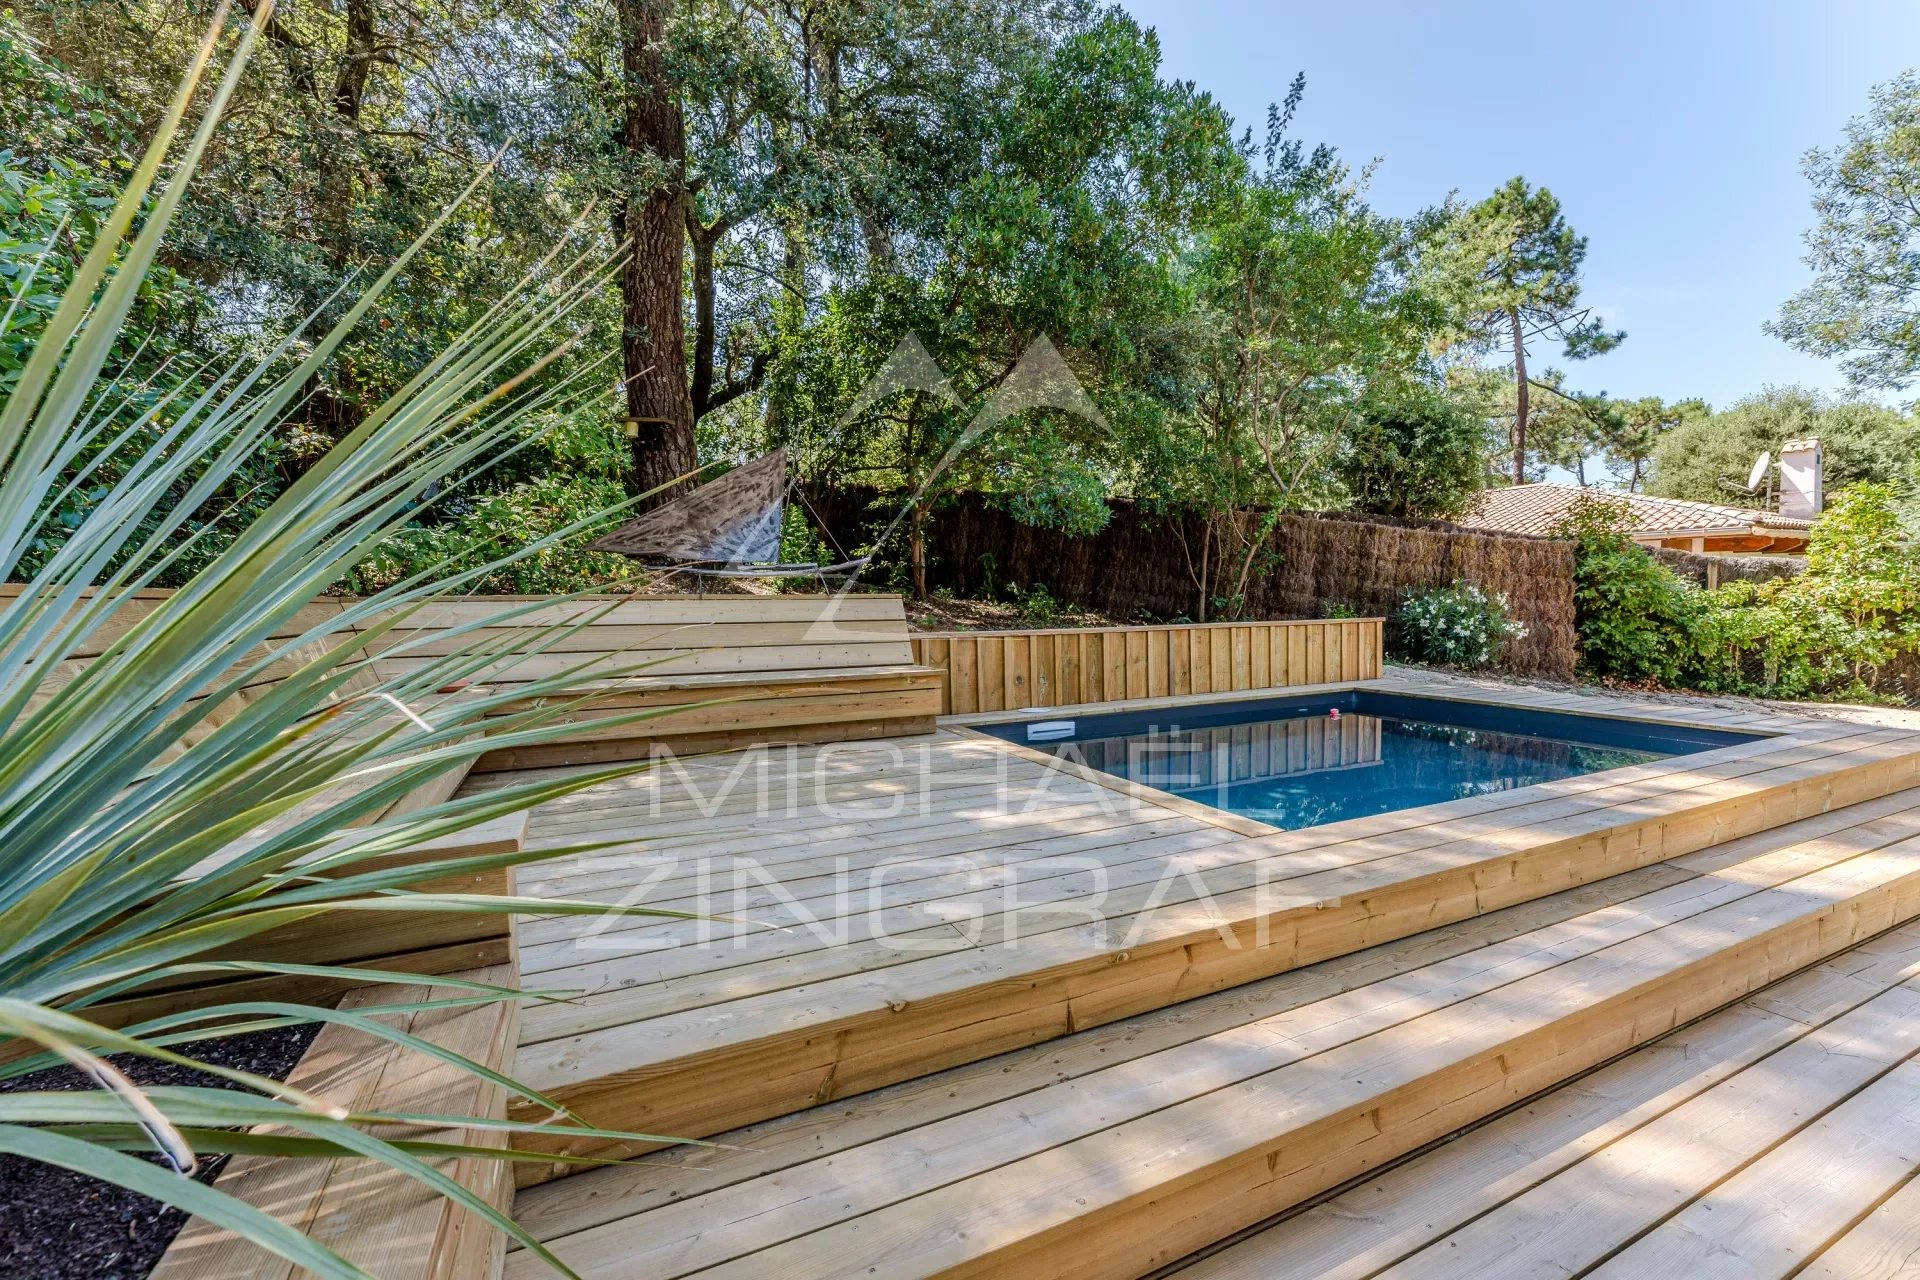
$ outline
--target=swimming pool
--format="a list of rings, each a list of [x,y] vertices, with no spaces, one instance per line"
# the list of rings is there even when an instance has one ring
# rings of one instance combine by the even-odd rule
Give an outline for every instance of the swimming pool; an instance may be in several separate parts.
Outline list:
[[[978,726],[984,732],[1286,830],[1501,791],[1752,741],[1757,736],[1703,728],[1354,689],[1330,695],[1268,699]]]

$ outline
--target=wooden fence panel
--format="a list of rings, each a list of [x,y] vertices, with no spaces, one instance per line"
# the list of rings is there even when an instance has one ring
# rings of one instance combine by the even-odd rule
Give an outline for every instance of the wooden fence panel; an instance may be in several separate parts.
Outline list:
[[[1057,630],[919,633],[912,638],[913,661],[945,671],[942,714],[962,714],[1261,689],[1378,678],[1383,671],[1383,621],[1377,618],[1156,625]]]

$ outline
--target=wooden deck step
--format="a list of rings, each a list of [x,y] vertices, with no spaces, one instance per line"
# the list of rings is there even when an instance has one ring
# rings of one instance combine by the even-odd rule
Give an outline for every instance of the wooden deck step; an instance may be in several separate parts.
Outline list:
[[[289,1223],[382,1280],[487,1280],[500,1274],[506,1236],[482,1219],[400,1173],[366,1159],[273,1159],[240,1155],[219,1175],[216,1186]],[[495,1117],[504,1115],[503,1090],[450,1064],[331,1023],[323,1027],[289,1078],[291,1083],[351,1111],[381,1111]],[[290,1280],[310,1274],[203,1220],[191,1219],[152,1273],[152,1280]],[[385,1016],[405,1031],[500,1071],[508,1065],[519,1007],[514,1001]],[[464,1156],[436,1162],[443,1171],[497,1207],[507,1207],[513,1190],[505,1162]],[[362,1009],[467,994],[459,989],[422,985],[361,987],[346,994],[340,1007]],[[463,1128],[442,1132],[414,1128],[403,1136],[484,1146],[504,1145],[503,1134]],[[484,982],[511,985],[516,981],[510,963],[458,975]]]
[[[1670,1035],[1419,1156],[1180,1269],[1182,1280],[1366,1280],[1373,1277],[1595,1276],[1809,1276],[1858,1278],[1912,1274],[1920,1145],[1920,928],[1909,924]]]
[[[663,1154],[520,1193],[520,1218],[586,1276],[955,1276],[962,1275],[1135,1276],[1179,1259],[1920,914],[1920,794],[1909,793],[1830,813],[1359,954],[729,1136],[743,1151]],[[512,1254],[508,1276],[538,1274],[530,1259]]]
[[[630,837],[632,844],[530,868],[522,892],[596,897],[788,925],[777,931],[636,918],[527,920],[518,932],[523,970],[543,985],[587,991],[577,1002],[528,1010],[516,1071],[532,1085],[569,1100],[602,1126],[698,1137],[1083,1030],[1593,881],[1920,783],[1920,735],[1826,723],[1788,736],[1441,805],[1278,834],[1225,814],[1045,767],[988,739],[944,733],[906,754],[894,743],[792,757],[772,783],[746,775],[742,756],[585,792],[535,813],[531,846]]]

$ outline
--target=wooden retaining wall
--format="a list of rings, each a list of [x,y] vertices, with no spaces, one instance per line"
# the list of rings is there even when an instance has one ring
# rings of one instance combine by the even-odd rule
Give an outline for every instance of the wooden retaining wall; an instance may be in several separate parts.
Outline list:
[[[1193,694],[1233,692],[1380,677],[1382,667],[1383,619],[1352,619],[1151,625],[1131,627],[1019,631],[921,633],[912,638],[915,662],[945,670],[942,714],[961,714]]]

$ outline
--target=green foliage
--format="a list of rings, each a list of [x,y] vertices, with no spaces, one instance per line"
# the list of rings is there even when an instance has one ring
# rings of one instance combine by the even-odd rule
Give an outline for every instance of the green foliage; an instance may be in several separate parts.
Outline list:
[[[506,490],[481,490],[453,521],[433,524],[413,523],[395,530],[354,567],[343,584],[357,594],[370,594],[390,588],[440,564],[494,566],[473,580],[473,590],[482,593],[521,594],[565,594],[633,582],[638,572],[631,559],[613,554],[585,552],[563,535],[626,499],[619,483],[550,476],[520,483]]]
[[[1756,456],[1763,450],[1777,452],[1785,441],[1810,437],[1821,439],[1825,485],[1829,493],[1860,483],[1895,485],[1904,500],[1913,483],[1915,459],[1920,457],[1920,422],[1910,415],[1865,401],[1834,401],[1800,388],[1775,388],[1743,400],[1718,413],[1683,418],[1662,436],[1654,451],[1645,491],[1658,496],[1743,505],[1753,500],[1730,490],[1723,481],[1743,483]]]
[[[1107,10],[1010,66],[980,70],[994,84],[967,116],[980,150],[971,173],[889,210],[863,214],[873,251],[848,264],[816,305],[796,314],[769,375],[769,424],[777,438],[795,443],[814,476],[869,484],[903,502],[920,495],[907,531],[916,570],[922,565],[924,527],[939,496],[962,488],[983,492],[1021,519],[1085,533],[1100,526],[1121,446],[1166,411],[1155,381],[1163,333],[1180,314],[1171,261],[1185,218],[1206,203],[1234,163],[1223,114],[1192,87],[1159,80],[1157,42],[1121,13]],[[942,389],[882,387],[879,396],[862,395],[871,381],[910,356]]]
[[[1600,319],[1581,308],[1581,273],[1587,242],[1567,224],[1557,196],[1517,175],[1476,205],[1446,210],[1434,231],[1427,262],[1436,293],[1452,307],[1463,341],[1493,347],[1509,341],[1515,316],[1526,330],[1560,341],[1567,358],[1582,359],[1609,351],[1625,338],[1623,332],[1606,330]]]
[[[0,394],[9,397],[112,210],[135,143],[126,108],[36,46],[11,13],[0,11],[0,134],[10,145],[0,155]],[[129,463],[155,444],[176,419],[177,406],[168,398],[192,387],[193,370],[223,350],[195,330],[212,305],[205,292],[162,265],[142,276],[122,332],[102,370],[113,391],[98,403],[104,430],[78,444],[65,474],[74,482],[62,490],[15,572],[37,571],[116,485],[127,481]],[[278,443],[260,450],[213,492],[198,494],[170,544],[182,554],[157,579],[174,586],[227,542],[238,521],[257,509],[281,487]],[[171,494],[176,503],[188,501],[206,468],[185,469]],[[160,516],[152,515],[144,531],[159,527]]]
[[[1920,167],[1920,74],[1910,70],[1871,91],[1869,112],[1848,122],[1843,146],[1807,153],[1803,172],[1813,186],[1817,224],[1807,235],[1806,263],[1817,275],[1814,283],[1788,301],[1770,331],[1803,350],[1827,358],[1843,357],[1842,367],[1854,388],[1908,388],[1920,374],[1920,324],[1915,317],[1915,299],[1920,296]]]
[[[410,520],[416,495],[523,444],[527,413],[552,409],[548,393],[516,386],[512,371],[574,338],[570,312],[594,281],[563,271],[520,291],[245,520],[162,600],[145,597],[164,571],[179,572],[178,542],[201,500],[241,481],[361,318],[411,263],[406,252],[298,356],[284,351],[198,379],[155,371],[156,401],[114,438],[125,473],[45,552],[78,453],[112,424],[112,359],[126,346],[159,245],[258,34],[248,28],[192,139],[170,155],[204,65],[198,60],[161,117],[154,141],[37,320],[15,379],[0,398],[0,580],[41,555],[30,582],[0,606],[0,1082],[64,1062],[94,1075],[102,1090],[0,1093],[0,1149],[117,1183],[199,1214],[328,1280],[371,1278],[259,1209],[191,1179],[199,1151],[220,1151],[231,1130],[254,1130],[265,1155],[372,1158],[455,1200],[563,1274],[567,1269],[531,1234],[423,1158],[418,1133],[458,1127],[468,1118],[343,1115],[274,1081],[200,1062],[167,1047],[213,1030],[328,1021],[429,1055],[553,1111],[553,1123],[508,1124],[505,1132],[577,1137],[581,1119],[540,1092],[360,1011],[238,999],[113,1030],[89,1019],[99,1005],[226,964],[244,972],[408,982],[416,975],[244,960],[249,946],[273,929],[341,912],[522,911],[561,914],[657,914],[642,908],[420,892],[419,881],[448,874],[448,863],[372,866],[399,851],[633,771],[624,767],[511,785],[383,818],[389,805],[501,744],[483,725],[530,744],[562,737],[567,675],[518,686],[537,706],[502,723],[503,697],[449,694],[502,659],[549,652],[577,627],[529,627],[510,651],[471,637],[399,673],[375,669],[370,652],[403,659],[421,642],[391,628],[397,617],[555,545],[566,529],[458,573],[438,565],[316,624],[302,615],[314,597]],[[121,1053],[211,1071],[238,1091],[137,1087],[105,1059]],[[527,996],[487,984],[437,979],[460,995],[387,1008],[394,1013]],[[534,850],[480,859],[470,870],[508,867],[545,856]],[[98,654],[54,685],[45,677],[76,650]],[[280,676],[265,696],[247,693],[269,669]],[[502,607],[508,624],[543,604]],[[170,1169],[127,1154],[160,1151]]]
[[[1477,585],[1456,582],[1449,586],[1411,594],[1390,621],[1396,656],[1416,662],[1475,670],[1496,663],[1507,642],[1525,637],[1526,626],[1509,616],[1506,596],[1489,594]]]
[[[618,427],[595,412],[573,410],[529,414],[524,421],[527,436],[513,453],[430,487],[431,499],[414,506],[407,523],[381,540],[339,585],[355,594],[370,594],[421,575],[434,575],[447,566],[493,566],[477,578],[472,589],[484,593],[524,594],[577,592],[632,582],[642,573],[628,557],[582,550],[583,537],[569,534],[625,501]]]
[[[1658,397],[1643,397],[1636,400],[1614,400],[1597,426],[1591,446],[1603,456],[1614,479],[1630,492],[1640,491],[1648,467],[1661,441],[1682,424],[1707,416],[1712,410],[1703,400],[1691,398],[1669,403]]]
[[[1304,79],[1296,77],[1284,102],[1270,109],[1264,145],[1255,146],[1250,130],[1238,149],[1244,178],[1202,219],[1181,263],[1180,284],[1191,301],[1177,338],[1189,358],[1181,401],[1131,442],[1133,492],[1156,505],[1200,514],[1198,544],[1185,549],[1195,572],[1197,615],[1238,611],[1253,578],[1266,564],[1274,511],[1336,505],[1344,496],[1339,467],[1347,442],[1363,429],[1369,403],[1419,402],[1438,376],[1428,351],[1442,314],[1404,275],[1411,235],[1405,223],[1379,215],[1366,204],[1367,173],[1348,170],[1326,146],[1309,150],[1286,132],[1304,93]],[[1393,443],[1376,434],[1358,444],[1366,465],[1386,466]],[[1456,454],[1433,460],[1436,475],[1455,465]]]
[[[1554,529],[1556,535],[1574,541],[1576,622],[1584,668],[1599,676],[1680,684],[1688,673],[1693,646],[1689,638],[1699,609],[1699,593],[1626,536],[1630,522],[1624,501],[1596,495],[1576,502]]]
[[[1353,510],[1402,518],[1447,518],[1461,514],[1481,488],[1487,464],[1485,422],[1463,399],[1417,384],[1370,397],[1342,436],[1335,468]]]
[[[1587,243],[1567,224],[1558,200],[1547,188],[1534,188],[1518,175],[1481,202],[1461,209],[1452,203],[1423,221],[1422,275],[1425,286],[1452,316],[1453,337],[1472,353],[1504,349],[1511,368],[1514,402],[1509,436],[1513,483],[1525,483],[1533,391],[1565,395],[1551,370],[1543,378],[1528,372],[1527,343],[1543,338],[1559,343],[1567,359],[1584,359],[1610,351],[1625,339],[1624,331],[1611,331],[1581,303],[1581,274]]]
[[[1736,583],[1708,595],[1712,609],[1703,627],[1701,683],[1713,688],[1791,697],[1871,698],[1880,669],[1920,648],[1920,559],[1907,541],[1896,513],[1894,491],[1886,486],[1862,484],[1839,493],[1814,526],[1804,574],[1762,584]]]
[[[1884,669],[1920,649],[1920,559],[1906,541],[1897,516],[1893,491],[1886,486],[1858,485],[1837,495],[1814,528],[1805,573],[1764,583],[1736,582],[1705,592],[1679,578],[1626,538],[1624,504],[1601,496],[1575,505],[1556,532],[1575,540],[1578,623],[1584,667],[1597,675],[1719,692],[1790,698],[1829,697],[1872,700]]]
[[[1022,619],[1033,626],[1048,627],[1057,621],[1061,607],[1059,602],[1053,597],[1044,584],[1034,583],[1016,596]]]

